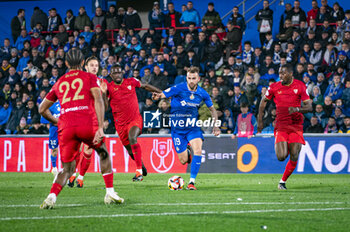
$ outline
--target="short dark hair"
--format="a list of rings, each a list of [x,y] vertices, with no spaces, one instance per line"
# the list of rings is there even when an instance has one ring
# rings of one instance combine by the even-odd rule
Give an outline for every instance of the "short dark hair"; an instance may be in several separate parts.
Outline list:
[[[22,9],[18,9],[17,14],[18,15],[26,10]]]
[[[286,68],[287,72],[292,73],[293,73],[293,66],[290,64],[286,64],[282,66],[282,68]]]

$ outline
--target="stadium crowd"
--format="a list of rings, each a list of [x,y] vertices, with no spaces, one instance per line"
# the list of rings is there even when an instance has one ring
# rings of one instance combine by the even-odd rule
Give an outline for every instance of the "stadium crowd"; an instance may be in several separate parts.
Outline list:
[[[168,3],[168,12],[162,12],[157,1],[148,15],[150,28],[142,36],[138,28],[142,28],[142,22],[138,13],[132,6],[125,9],[111,5],[106,13],[99,6],[91,19],[87,14],[84,7],[80,7],[78,15],[69,9],[63,19],[53,7],[48,15],[36,6],[30,21],[30,32],[26,31],[25,11],[21,8],[11,22],[12,37],[15,42],[11,44],[9,39],[5,39],[0,50],[0,134],[48,134],[48,125],[43,123],[38,112],[38,106],[55,83],[67,70],[65,63],[65,53],[74,48],[81,50],[85,57],[96,56],[100,61],[99,77],[111,81],[109,76],[110,68],[117,63],[121,64],[125,71],[124,78],[134,77],[145,83],[151,84],[163,90],[185,80],[186,70],[192,66],[200,67],[202,77],[200,84],[211,96],[222,123],[222,133],[237,133],[237,117],[246,106],[252,115],[251,119],[256,131],[256,117],[260,101],[271,83],[279,81],[279,69],[283,64],[290,63],[295,67],[294,78],[303,81],[313,102],[313,113],[305,114],[304,131],[311,133],[350,133],[350,10],[343,10],[339,3],[334,3],[332,7],[328,5],[327,0],[322,0],[319,7],[317,1],[312,1],[312,9],[305,11],[300,8],[300,2],[296,0],[293,6],[286,3],[284,12],[279,21],[279,33],[273,37],[272,32],[274,14],[267,1],[263,1],[263,8],[257,12],[255,19],[258,23],[258,30],[261,46],[253,47],[251,41],[241,41],[246,27],[244,18],[239,12],[239,7],[234,7],[228,23],[223,26],[219,13],[215,11],[213,2],[208,4],[208,9],[202,19],[191,1],[181,7],[182,12],[175,11],[174,3]],[[159,109],[163,113],[170,113],[170,104],[167,100],[153,101],[148,92],[137,90],[140,112]],[[276,112],[274,103],[270,102],[266,108],[263,133],[272,133]],[[112,113],[106,113],[105,133],[115,133]],[[210,118],[210,110],[204,105],[199,108],[200,119]],[[145,129],[144,133],[169,133],[168,127],[160,130]],[[156,30],[163,26],[165,30]],[[245,109],[243,117],[247,114]]]

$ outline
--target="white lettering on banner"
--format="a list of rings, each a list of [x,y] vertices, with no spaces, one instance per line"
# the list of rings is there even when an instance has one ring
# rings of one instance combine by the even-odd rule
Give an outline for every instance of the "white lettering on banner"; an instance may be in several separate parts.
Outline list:
[[[306,140],[306,143],[302,148],[299,155],[297,171],[300,172],[304,172],[305,162],[307,156],[315,172],[321,172],[322,170],[323,157],[325,146],[325,140],[320,140],[318,146],[318,148],[317,157],[316,157],[311,148],[308,142]]]
[[[5,140],[4,143],[4,158],[3,171],[6,172],[7,170],[7,160],[10,160],[12,155],[12,145],[11,141],[7,140]]]
[[[49,172],[51,169],[50,150],[48,147],[49,142],[48,140],[44,140],[43,143],[43,172]]]
[[[17,171],[19,172],[21,171],[21,167],[22,167],[22,171],[25,172],[26,172],[26,168],[25,151],[25,145],[24,140],[20,140],[19,145],[18,158],[18,162]]]
[[[125,147],[123,145],[123,151],[125,163],[125,170],[126,174],[128,172],[129,158],[129,156],[130,158],[129,153]]]
[[[110,140],[110,150],[109,155],[110,153],[111,164],[113,172],[117,172],[118,171],[114,168],[113,167],[113,156],[114,156],[117,154],[113,152],[113,145],[116,144],[116,140]]]
[[[101,168],[100,170],[100,158],[97,152],[95,151],[94,150],[95,156],[94,171],[95,172],[100,172]]]
[[[328,149],[325,155],[325,166],[330,172],[335,173],[339,172],[340,171],[346,166],[348,159],[348,152],[345,146],[341,144],[334,144]],[[340,162],[337,164],[333,164],[332,161],[332,156],[337,152],[339,152],[341,156]]]
[[[236,154],[237,153],[208,153],[208,159],[212,160],[215,159],[220,159],[218,160],[225,159],[234,159],[234,158]]]
[[[315,155],[310,146],[308,142],[302,148],[299,156],[297,172],[304,172],[305,164],[306,157],[308,157],[310,163],[315,172],[322,172],[323,162],[327,171],[334,173],[337,173],[343,170],[346,166],[348,164],[347,172],[350,172],[350,165],[349,152],[346,146],[342,144],[334,144],[328,148],[325,153],[325,144],[326,144],[325,140],[320,140],[318,145],[317,158]],[[332,159],[333,155],[338,152],[340,153],[340,159],[339,163],[335,164],[332,163]]]

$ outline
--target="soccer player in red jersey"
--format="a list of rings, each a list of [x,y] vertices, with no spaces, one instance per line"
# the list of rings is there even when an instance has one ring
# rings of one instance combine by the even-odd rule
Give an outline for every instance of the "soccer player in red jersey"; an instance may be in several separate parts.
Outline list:
[[[284,161],[290,153],[290,159],[287,164],[283,175],[277,187],[284,190],[287,189],[285,183],[296,167],[299,154],[302,146],[305,142],[303,136],[303,113],[312,112],[312,104],[304,83],[293,78],[293,68],[290,64],[282,66],[280,73],[280,77],[281,81],[271,84],[261,102],[259,107],[258,122],[258,132],[261,132],[263,128],[263,116],[267,101],[274,99],[276,106],[276,126],[274,130],[275,140],[275,151],[279,161]],[[301,106],[301,101],[304,104]]]
[[[137,142],[137,137],[142,133],[143,121],[141,114],[140,116],[138,101],[135,88],[142,88],[151,92],[161,93],[161,90],[149,84],[143,84],[138,80],[134,78],[130,78],[124,79],[122,68],[118,65],[114,65],[111,69],[110,75],[113,81],[110,83],[101,83],[101,90],[102,90],[106,107],[108,107],[108,96],[115,122],[115,126],[123,146],[127,149],[130,156],[133,156],[136,164],[136,174],[133,178],[133,181],[142,181],[144,173],[143,174],[142,163],[141,147]]]
[[[91,159],[93,151],[94,150],[87,145],[83,143],[82,142],[80,149],[80,164],[79,175],[76,182],[78,188],[82,188],[83,187],[83,183],[84,177],[91,163]],[[99,62],[97,58],[93,56],[90,57],[85,60],[85,70],[89,73],[93,73],[91,74],[97,75],[97,74],[99,70]],[[74,182],[76,178],[76,172],[74,172],[74,173],[69,179],[67,185],[70,187],[74,187]],[[106,81],[106,80],[99,79],[99,82]],[[78,163],[76,163],[77,168],[78,167]]]
[[[93,148],[98,152],[100,159],[101,172],[103,176],[106,187],[106,194],[104,200],[105,204],[119,203],[123,203],[124,199],[120,198],[114,190],[113,183],[113,172],[110,157],[105,146],[104,141],[103,123],[104,117],[104,104],[103,100],[96,76],[92,74],[81,71],[84,61],[84,57],[81,51],[77,49],[71,49],[66,55],[66,64],[70,71],[61,77],[55,84],[39,107],[40,114],[55,125],[58,124],[58,137],[61,153],[61,158],[63,169],[56,177],[51,189],[50,193],[41,205],[40,209],[50,209],[54,207],[57,197],[69,178],[75,170],[76,163],[75,159],[79,154],[79,148],[82,142]],[[61,104],[61,114],[58,120],[50,114],[49,107],[58,99]]]

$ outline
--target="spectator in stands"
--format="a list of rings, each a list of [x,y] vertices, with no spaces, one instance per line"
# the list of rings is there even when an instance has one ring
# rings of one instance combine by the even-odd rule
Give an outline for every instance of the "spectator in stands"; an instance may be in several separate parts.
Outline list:
[[[80,31],[85,30],[86,25],[87,26],[91,27],[91,22],[89,16],[87,14],[84,6],[81,6],[79,9],[79,13],[77,17],[75,18],[74,29]]]
[[[103,43],[107,42],[107,38],[106,33],[102,30],[102,26],[98,24],[98,25],[95,26],[95,33],[94,33],[90,43],[92,45],[90,46],[95,46],[99,49],[101,49],[103,44]]]
[[[155,65],[153,69],[153,73],[151,74],[151,78],[149,84],[154,86],[162,90],[165,90],[167,88],[168,84],[168,77],[164,75],[161,71],[160,67],[156,65]]]
[[[324,132],[325,134],[330,133],[338,133],[338,130],[335,118],[333,117],[329,117],[328,122],[325,128]]]
[[[314,65],[316,70],[322,64],[323,56],[323,52],[321,43],[318,41],[317,40],[314,44],[313,50],[311,51],[310,58],[309,62]]]
[[[9,130],[10,133],[14,133],[16,129],[17,125],[19,125],[19,123],[21,119],[24,115],[25,113],[25,109],[21,100],[19,99],[17,99],[16,102],[16,107],[12,109],[12,111],[9,119],[6,126],[6,129]]]
[[[242,103],[240,106],[241,113],[237,117],[235,129],[233,133],[232,138],[233,140],[236,136],[239,137],[245,137],[250,138],[254,136],[257,132],[257,121],[255,117],[252,113],[249,112],[249,107],[247,103]]]
[[[34,7],[34,9],[33,14],[31,18],[30,25],[32,31],[39,22],[43,27],[43,28],[47,28],[48,22],[48,18],[47,14],[42,11],[39,7]]]
[[[350,117],[348,116],[347,115],[344,119],[344,123],[340,128],[338,132],[339,133],[345,133],[349,134],[350,132]]]
[[[133,7],[129,6],[125,16],[124,19],[123,26],[127,28],[128,29],[142,28],[142,24],[141,19],[138,13],[137,12]],[[138,30],[137,32],[134,33],[138,33]]]
[[[334,22],[341,21],[345,18],[345,16],[344,11],[342,7],[340,6],[338,2],[336,2],[333,4],[333,8],[330,14],[331,14],[331,22],[336,23]]]
[[[316,22],[319,23],[323,23],[325,19],[326,20],[330,20],[331,17],[329,12],[327,12],[327,10],[325,6],[321,6],[316,17]]]
[[[95,11],[95,15],[92,19],[91,21],[92,23],[92,27],[95,28],[96,28],[97,25],[100,25],[104,31],[105,27],[106,29],[106,19],[101,7],[97,7]]]
[[[66,16],[64,20],[64,25],[67,31],[68,30],[73,30],[74,28],[75,20],[75,16],[73,15],[73,11],[70,9],[66,11]]]
[[[259,10],[256,15],[255,18],[255,19],[258,23],[258,30],[260,38],[260,42],[262,46],[265,40],[265,34],[268,32],[272,31],[273,21],[273,11],[269,8],[269,4],[268,0],[264,0],[263,3],[263,9]]]
[[[196,43],[192,35],[193,34],[187,33],[185,37],[184,42],[182,44],[184,50],[187,54],[188,51],[193,49],[193,51],[196,47]],[[217,36],[216,37],[217,39]]]
[[[202,24],[204,24],[208,27],[208,31],[214,32],[215,28],[222,24],[221,19],[219,14],[214,8],[214,4],[213,2],[209,2],[208,4],[208,8],[202,19]],[[244,20],[243,18],[243,22],[244,24]]]
[[[58,26],[62,24],[62,20],[60,15],[58,13],[57,15],[57,10],[55,8],[51,8],[49,11],[48,26],[47,31],[53,32],[51,31],[56,31],[58,30]]]
[[[200,17],[199,13],[195,8],[194,10],[192,1],[188,1],[187,4],[187,8],[182,14],[181,19],[180,17],[180,21],[182,25],[182,26],[187,27],[192,23],[195,23],[196,26],[199,26],[201,21],[200,22]]]
[[[174,27],[170,27],[168,31],[168,35],[165,39],[165,43],[167,48],[169,51],[170,52],[174,52],[176,50],[177,46],[181,44],[182,43],[182,39],[180,33],[176,33],[176,31]]]
[[[223,39],[224,43],[226,48],[225,47],[226,57],[226,61],[230,57],[232,53],[234,54],[238,53],[241,45],[242,35],[241,30],[234,26],[234,23],[231,21],[230,20],[227,24],[227,31],[226,35]]]
[[[323,73],[319,73],[317,74],[317,78],[316,87],[317,85],[320,89],[322,95],[324,95],[325,92],[328,86],[328,84],[325,79],[325,77]]]
[[[174,3],[170,2],[169,2],[167,6],[168,6],[168,13],[165,15],[164,20],[164,27],[170,28],[171,27],[176,28],[181,26],[180,19],[182,15],[180,12],[176,11],[175,10]],[[178,34],[181,30],[176,30],[175,32]]]
[[[17,39],[20,35],[21,34],[23,29],[26,29],[25,12],[25,10],[23,9],[19,9],[17,12],[17,16],[13,17],[13,18],[11,21],[11,31],[14,44],[15,42],[16,44]]]
[[[206,55],[206,62],[207,64],[206,69],[208,70],[211,68],[215,68],[215,65],[219,62],[222,57],[222,54],[223,50],[222,45],[219,40],[217,35],[215,34],[213,34],[205,50]]]
[[[26,29],[24,29],[22,30],[21,31],[19,38],[18,36],[15,44],[15,46],[20,52],[24,47],[24,42],[26,41],[30,41],[31,39],[30,35],[28,35]]]
[[[48,134],[49,132],[46,126],[40,124],[40,116],[36,116],[38,117],[33,118],[33,123],[31,124],[33,124],[30,128],[28,134]]]
[[[29,53],[27,50],[23,50],[22,56],[19,60],[18,65],[16,70],[21,76],[21,74],[23,70],[27,65],[27,62],[30,60]]]
[[[341,82],[340,81],[340,77],[339,75],[335,75],[331,84],[330,84],[325,92],[325,96],[327,96],[331,97],[332,101],[334,101],[342,97],[343,87]]]
[[[159,4],[158,2],[154,2],[153,5],[153,7],[151,11],[149,11],[148,15],[148,19],[150,28],[159,28],[163,27],[164,19],[164,15],[160,8]],[[158,34],[161,34],[162,30],[156,30],[157,35]]]
[[[239,8],[236,6],[235,6],[232,11],[232,13],[229,19],[229,22],[232,22],[232,25],[237,26],[239,26],[234,28],[238,28],[242,35],[246,28],[246,25],[244,17],[239,12]]]
[[[123,7],[119,7],[121,8],[118,8],[117,16],[118,24],[119,25],[118,28],[121,28],[122,23],[123,23],[126,12],[124,8]]]
[[[12,111],[12,106],[10,104],[9,100],[6,100],[2,102],[2,107],[0,107],[0,134],[5,134],[6,124],[7,123]]]
[[[78,45],[77,47],[81,50],[85,57],[86,59],[89,52],[89,46],[87,42],[85,41],[85,37],[81,36],[79,36],[79,40]]]
[[[319,122],[317,117],[316,116],[312,116],[310,120],[311,125],[307,127],[305,131],[307,133],[322,133],[324,132],[324,128],[322,126]]]
[[[94,32],[91,32],[91,30],[90,26],[86,25],[88,26],[84,26],[84,31],[80,33],[79,37],[83,37],[85,38],[85,42],[88,44],[90,44],[90,42],[94,34]]]
[[[312,5],[312,9],[311,10],[307,12],[307,23],[309,24],[311,19],[314,19],[315,20],[317,16],[317,14],[319,10],[318,4],[317,0],[312,0],[311,5]]]
[[[29,125],[33,124],[33,119],[36,118],[40,118],[40,116],[38,112],[38,110],[33,100],[30,99],[27,103],[26,108],[24,115],[24,116],[26,120],[26,124],[30,124]]]
[[[8,59],[8,61],[11,57],[11,47],[10,40],[9,38],[5,38],[4,41],[4,47],[3,45],[0,49],[0,60],[4,59]]]
[[[20,120],[19,125],[17,126],[15,131],[13,131],[17,134],[28,134],[29,130],[29,125],[26,124],[26,121],[24,117],[23,116]]]
[[[59,44],[64,45],[65,45],[68,40],[68,33],[67,33],[65,28],[63,24],[59,25],[58,29],[59,33],[58,33],[54,36],[58,38],[58,40]]]
[[[328,4],[328,0],[321,0],[321,5],[325,8],[326,12],[330,14],[333,10]]]
[[[334,110],[334,113],[331,115],[335,118],[336,122],[338,128],[342,128],[340,127],[343,126],[345,115],[344,116],[343,111],[341,107],[336,106]]]
[[[163,74],[164,75],[168,77],[168,81],[170,81],[169,77],[175,77],[177,73],[175,68],[171,63],[164,59],[164,55],[162,53],[158,53],[156,58],[157,58],[155,63],[154,61],[154,65],[158,66]]]
[[[106,29],[109,30],[120,28],[120,27],[122,23],[123,22],[118,20],[118,16],[116,11],[116,7],[115,5],[111,5],[109,8],[108,13],[107,11],[105,19],[106,23]],[[111,33],[112,32],[108,32],[107,34],[110,38]]]
[[[292,25],[298,27],[299,27],[301,22],[303,21],[307,21],[306,15],[304,11],[300,8],[300,4],[299,0],[295,0],[294,2],[294,6],[288,15],[286,19],[292,20],[291,21]]]

